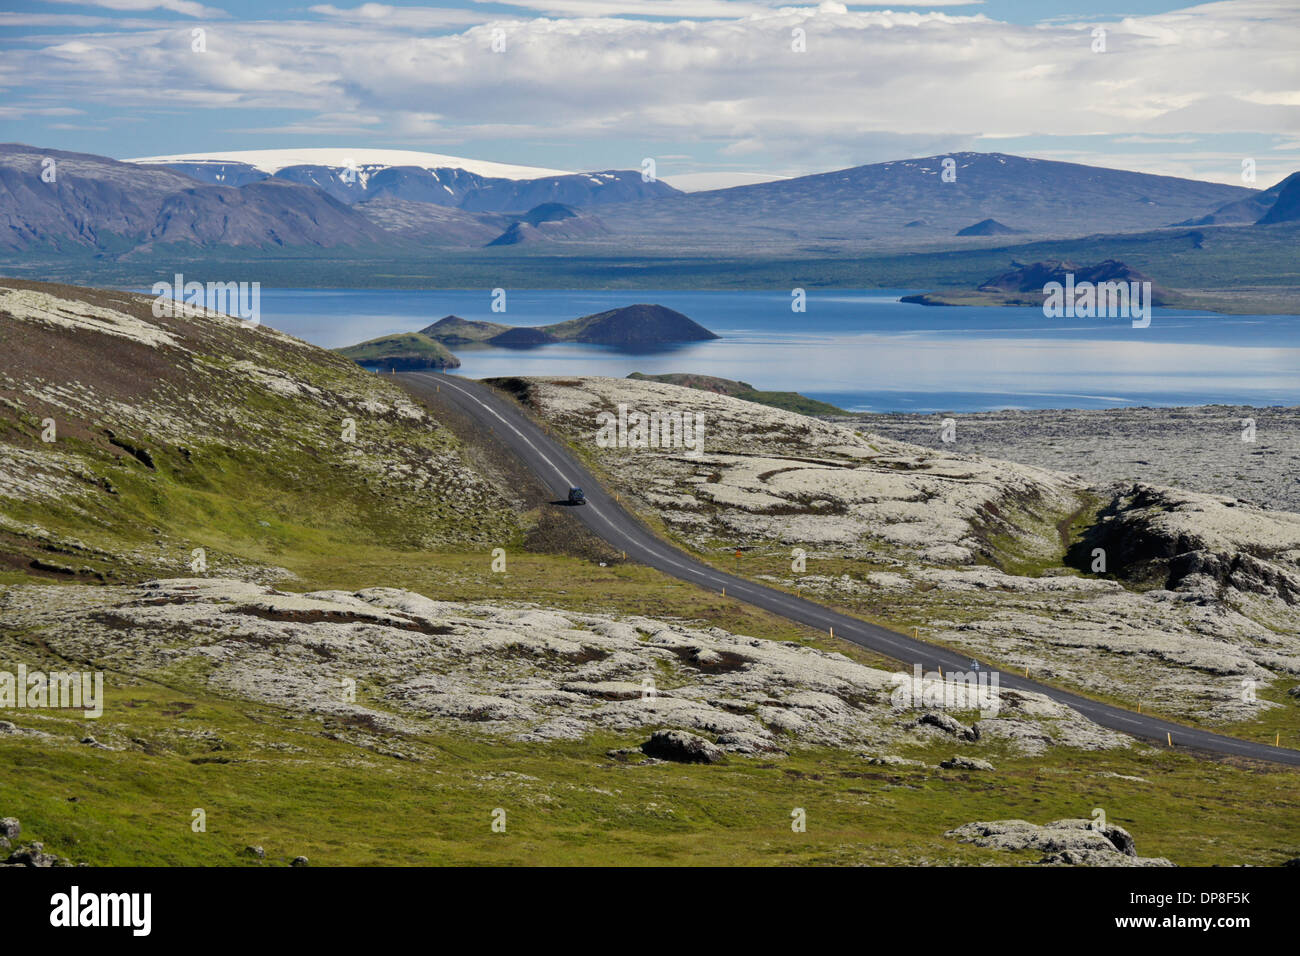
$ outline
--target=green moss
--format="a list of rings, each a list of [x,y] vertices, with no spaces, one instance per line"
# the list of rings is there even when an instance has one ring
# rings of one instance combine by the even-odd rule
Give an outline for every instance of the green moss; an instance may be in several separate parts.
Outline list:
[[[109,751],[12,735],[2,742],[7,771],[0,779],[0,809],[22,820],[25,838],[42,840],[52,853],[104,865],[259,865],[243,848],[261,844],[272,866],[306,854],[314,865],[547,864],[739,864],[1030,863],[1038,854],[1004,854],[955,843],[943,831],[975,820],[1088,818],[1095,806],[1135,834],[1140,854],[1166,856],[1183,865],[1247,863],[1276,865],[1300,849],[1300,774],[1280,769],[1249,770],[1173,754],[1089,753],[1055,750],[1039,758],[990,753],[996,773],[873,767],[855,755],[821,748],[771,760],[734,758],[719,766],[635,765],[606,758],[607,749],[638,744],[643,735],[537,745],[447,735],[419,740],[420,761],[399,760],[326,737],[319,723],[270,708],[203,697],[152,684],[112,688],[112,713],[92,729],[102,740],[130,734],[133,750]],[[906,749],[902,754],[934,764],[954,752],[952,743]],[[791,832],[791,811],[806,810],[807,833]],[[493,833],[490,824],[497,807],[506,811],[506,833]],[[191,830],[194,808],[206,813],[206,833]],[[1241,793],[1267,794],[1267,799],[1243,801]]]

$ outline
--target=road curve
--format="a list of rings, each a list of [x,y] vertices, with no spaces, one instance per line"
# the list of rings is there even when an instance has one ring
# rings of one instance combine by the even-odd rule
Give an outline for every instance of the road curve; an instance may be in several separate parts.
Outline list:
[[[919,663],[924,671],[966,671],[972,663],[970,657],[834,611],[806,599],[714,569],[660,539],[624,510],[564,446],[548,435],[514,403],[487,386],[472,380],[431,372],[398,373],[397,379],[415,398],[447,402],[485,428],[561,499],[571,486],[583,487],[588,503],[572,512],[599,537],[632,559],[689,582],[717,591],[785,618],[844,639],[903,663],[908,669]],[[1211,753],[1300,766],[1300,751],[1235,738],[1170,722],[1097,701],[1007,672],[999,672],[999,686],[1036,692],[1067,705],[1104,727],[1158,744]]]

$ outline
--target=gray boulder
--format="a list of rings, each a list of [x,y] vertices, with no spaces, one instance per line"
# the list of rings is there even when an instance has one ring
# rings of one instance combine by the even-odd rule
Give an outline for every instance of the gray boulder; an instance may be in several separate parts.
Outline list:
[[[1038,863],[1050,865],[1101,866],[1172,866],[1170,862],[1162,858],[1144,858],[1137,856],[1134,838],[1126,829],[1113,825],[1096,827],[1092,820],[1080,819],[1057,820],[1040,826],[1022,820],[1011,820],[971,823],[947,832],[945,836],[982,847],[1001,850],[1036,850],[1045,853]]]
[[[71,865],[59,857],[45,852],[42,842],[31,842],[20,846],[12,852],[8,858],[7,863],[12,866],[16,865],[37,868],[46,868]]]
[[[955,756],[941,762],[939,766],[945,769],[952,769],[976,771],[994,771],[995,767],[987,761],[980,759],[961,756]]]
[[[923,768],[927,766],[923,761],[901,757],[896,755],[868,756],[864,755],[868,764],[878,766],[903,767],[919,767]]]

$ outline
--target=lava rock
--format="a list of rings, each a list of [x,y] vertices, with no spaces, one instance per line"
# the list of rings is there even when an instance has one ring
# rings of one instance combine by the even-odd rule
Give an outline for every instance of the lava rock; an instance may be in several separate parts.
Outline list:
[[[668,761],[684,763],[718,763],[724,759],[724,752],[711,742],[697,735],[678,730],[661,730],[655,732],[650,739],[641,746],[641,751],[648,756]]]

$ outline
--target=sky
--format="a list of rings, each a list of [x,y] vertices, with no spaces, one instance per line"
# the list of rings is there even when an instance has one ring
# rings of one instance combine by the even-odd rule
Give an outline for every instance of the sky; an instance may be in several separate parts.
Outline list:
[[[315,146],[410,149],[565,170],[638,169],[652,157],[659,176],[681,187],[700,188],[964,150],[995,151],[1266,188],[1300,167],[1300,0],[1238,0],[1190,6],[1158,0],[1007,0],[788,5],[766,0],[426,0],[412,3],[288,2],[281,0],[4,0],[0,7],[0,140],[126,158],[199,152]],[[1256,170],[1254,183],[1242,179],[1246,160]]]

